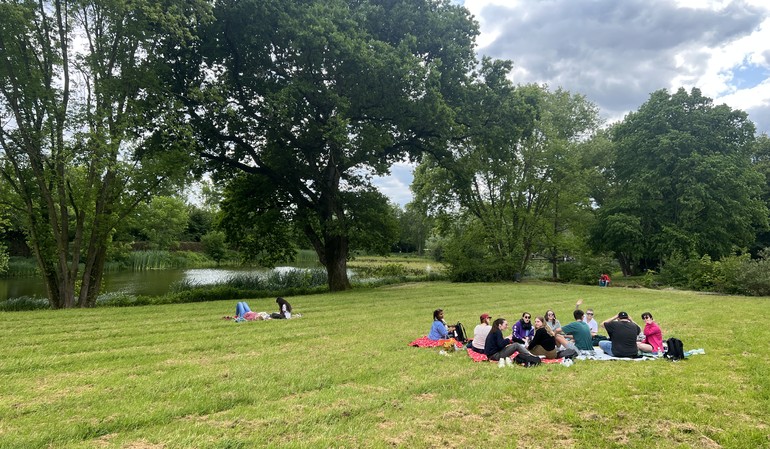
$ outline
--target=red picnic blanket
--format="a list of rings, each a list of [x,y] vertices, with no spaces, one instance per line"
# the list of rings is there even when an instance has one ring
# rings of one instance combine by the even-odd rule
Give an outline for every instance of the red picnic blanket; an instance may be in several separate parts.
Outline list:
[[[488,357],[484,354],[479,353],[467,347],[467,352],[470,358],[475,362],[488,361]],[[561,363],[564,358],[550,359],[541,358],[541,362],[546,364],[553,363]],[[510,357],[513,359],[519,353],[517,352]]]
[[[438,347],[443,345],[448,342],[454,342],[454,345],[459,348],[463,346],[463,344],[453,339],[430,340],[427,336],[423,336],[409,343],[409,346],[422,347]]]

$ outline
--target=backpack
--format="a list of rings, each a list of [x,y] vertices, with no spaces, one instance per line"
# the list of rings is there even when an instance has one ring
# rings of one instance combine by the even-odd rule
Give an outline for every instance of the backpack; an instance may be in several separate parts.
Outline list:
[[[514,363],[520,364],[525,367],[530,367],[540,365],[541,361],[540,357],[530,354],[526,354],[519,352],[513,359]]]
[[[468,340],[466,331],[462,323],[458,322],[455,326],[454,332],[454,336],[456,340],[461,342],[464,343]]]
[[[684,349],[682,341],[676,338],[669,338],[666,342],[667,350],[664,355],[667,358],[671,360],[680,360],[685,359]]]

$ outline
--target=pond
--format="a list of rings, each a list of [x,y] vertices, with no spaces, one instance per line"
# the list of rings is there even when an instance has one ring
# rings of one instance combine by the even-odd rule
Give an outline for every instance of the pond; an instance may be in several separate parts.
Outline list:
[[[150,270],[134,272],[130,271],[109,273],[105,274],[104,285],[101,293],[108,293],[121,291],[129,294],[155,296],[168,293],[172,284],[183,280],[193,283],[203,285],[214,284],[225,280],[230,276],[236,274],[265,274],[272,270],[268,269],[207,268],[209,269]],[[0,279],[0,301],[15,297],[28,296],[46,297],[45,287],[41,277],[21,277],[19,278]],[[284,271],[298,269],[294,267],[275,267],[275,271]]]

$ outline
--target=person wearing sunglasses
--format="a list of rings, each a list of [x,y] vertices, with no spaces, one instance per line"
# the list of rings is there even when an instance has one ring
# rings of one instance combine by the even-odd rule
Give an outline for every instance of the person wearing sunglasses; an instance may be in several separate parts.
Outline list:
[[[528,349],[521,343],[503,337],[505,331],[508,327],[508,323],[506,319],[502,318],[498,318],[492,324],[492,328],[487,336],[484,347],[485,353],[490,360],[499,362],[499,366],[512,365],[511,356],[517,351],[524,354],[532,355]]]
[[[531,314],[527,312],[522,313],[522,318],[515,323],[513,331],[513,340],[516,341],[520,340],[526,343],[531,339],[534,334],[534,328],[531,322]]]
[[[594,318],[594,310],[590,308],[585,310],[586,311],[583,317],[583,320],[589,327],[592,339],[598,334],[598,324]],[[579,310],[584,300],[580,299],[576,303],[575,310]]]
[[[645,312],[641,316],[645,324],[643,331],[644,335],[644,340],[636,343],[639,350],[646,353],[663,354],[663,343],[662,332],[659,326],[653,319],[653,317],[650,312]]]

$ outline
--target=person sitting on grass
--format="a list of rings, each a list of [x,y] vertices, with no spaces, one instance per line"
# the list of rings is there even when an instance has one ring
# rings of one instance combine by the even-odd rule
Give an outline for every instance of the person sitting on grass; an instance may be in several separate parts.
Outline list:
[[[556,329],[561,327],[561,323],[556,317],[555,312],[549,308],[544,315],[545,324],[552,332]]]
[[[544,356],[548,359],[557,359],[556,340],[552,331],[546,324],[545,318],[541,317],[537,317],[534,324],[535,332],[533,337],[528,346],[530,352],[535,355]]]
[[[593,351],[591,335],[589,327],[583,320],[584,313],[582,310],[578,309],[573,311],[574,321],[560,328],[555,330],[555,333],[564,333],[572,336],[576,348],[581,351]],[[561,343],[566,347],[568,346]]]
[[[516,322],[514,326],[513,333],[514,341],[520,340],[524,342],[528,342],[534,334],[534,329],[531,323],[531,314],[527,312],[524,312],[521,319]]]
[[[485,353],[490,360],[497,361],[501,361],[500,367],[504,364],[512,365],[511,355],[518,351],[525,354],[531,354],[522,343],[514,342],[509,339],[503,337],[503,333],[508,327],[508,322],[503,318],[498,318],[493,322],[492,327],[485,341]]]
[[[484,354],[485,342],[488,335],[492,327],[490,324],[491,318],[489,314],[485,313],[480,316],[480,324],[474,328],[474,337],[467,347],[478,353]]]
[[[283,297],[279,297],[275,300],[279,307],[279,312],[271,314],[271,317],[275,319],[290,319],[292,315],[292,307]]]
[[[662,332],[658,324],[654,322],[653,317],[650,312],[644,312],[641,316],[645,324],[643,331],[645,337],[643,341],[637,343],[637,347],[641,352],[663,355],[663,343]]]
[[[605,273],[600,276],[599,282],[599,286],[602,287],[607,287],[609,286],[611,281],[609,275]]]
[[[630,319],[629,315],[626,312],[622,311],[616,315],[604,321],[601,326],[605,328],[609,334],[610,340],[600,341],[599,346],[609,357],[629,358],[634,358],[638,357],[637,337],[641,332],[640,327]]]
[[[428,335],[428,339],[435,341],[449,338],[450,327],[447,326],[444,320],[444,313],[443,309],[436,309],[433,313],[433,323],[430,331]]]

